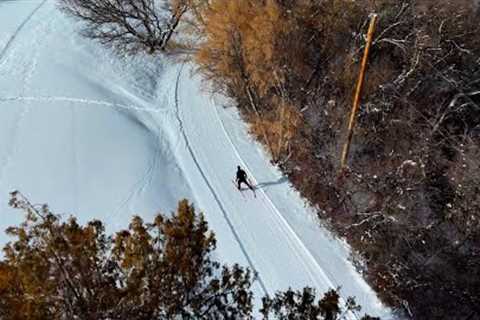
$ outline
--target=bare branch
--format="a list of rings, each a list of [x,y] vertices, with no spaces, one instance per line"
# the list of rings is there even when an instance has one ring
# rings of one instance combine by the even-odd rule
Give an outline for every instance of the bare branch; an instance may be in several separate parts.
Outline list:
[[[133,52],[144,50],[151,54],[165,49],[180,21],[188,8],[187,0],[180,0],[171,5],[166,5],[159,0],[61,0],[60,6],[62,10],[84,22],[83,35],[90,38],[99,40],[102,44],[112,46],[122,51]]]

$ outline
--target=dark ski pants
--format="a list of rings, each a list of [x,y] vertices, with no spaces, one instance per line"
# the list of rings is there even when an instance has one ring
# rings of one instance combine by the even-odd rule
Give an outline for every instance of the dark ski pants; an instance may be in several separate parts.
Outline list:
[[[237,180],[238,185],[238,189],[241,190],[241,184],[243,183],[247,185],[249,189],[253,190],[253,187],[248,183],[249,182],[243,179],[238,179],[240,180]]]

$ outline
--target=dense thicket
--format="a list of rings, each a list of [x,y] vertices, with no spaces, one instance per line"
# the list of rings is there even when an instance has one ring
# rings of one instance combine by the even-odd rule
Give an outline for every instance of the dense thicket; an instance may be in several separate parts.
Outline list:
[[[34,206],[18,192],[13,192],[10,204],[26,213],[26,221],[17,227],[10,227],[7,232],[16,239],[4,247],[4,258],[0,260],[0,320],[40,319],[135,320],[170,319],[253,319],[253,295],[251,288],[255,275],[249,270],[236,265],[229,267],[212,260],[212,254],[216,244],[215,235],[210,231],[202,214],[196,213],[194,207],[185,200],[180,202],[176,213],[171,216],[157,215],[152,223],[145,223],[138,217],[133,218],[127,230],[122,230],[111,236],[106,236],[103,224],[99,221],[92,221],[82,226],[73,217],[64,222],[46,206]],[[337,291],[331,289],[320,300],[312,289],[306,288],[301,292],[290,290],[277,293],[274,298],[263,297],[263,308],[256,313],[266,319],[297,319],[328,320],[343,319],[347,312],[357,312],[361,310],[350,297],[342,307]]]
[[[414,319],[472,319],[480,317],[480,15],[476,1],[386,0],[372,1],[326,0],[230,0],[196,0],[194,10],[200,42],[196,58],[200,71],[215,82],[218,89],[235,98],[246,119],[251,123],[252,132],[262,140],[291,181],[313,205],[320,208],[319,213],[338,232],[346,237],[366,264],[367,277],[389,304],[401,307]],[[378,13],[380,19],[372,51],[363,101],[347,173],[338,178],[339,157],[359,62],[364,46],[368,17],[371,12]]]

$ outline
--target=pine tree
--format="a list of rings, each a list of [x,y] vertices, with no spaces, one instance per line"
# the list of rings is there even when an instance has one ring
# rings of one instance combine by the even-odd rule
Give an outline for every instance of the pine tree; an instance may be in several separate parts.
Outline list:
[[[4,248],[5,258],[0,261],[0,318],[5,319],[160,319],[180,317],[184,319],[205,318],[229,319],[250,317],[252,307],[251,272],[236,265],[230,268],[211,260],[211,253],[215,247],[215,236],[209,230],[203,215],[196,213],[194,207],[185,200],[179,203],[178,211],[170,217],[158,215],[152,224],[145,224],[141,218],[134,217],[128,229],[118,232],[112,237],[107,237],[102,222],[93,221],[81,227],[73,217],[64,223],[45,206],[39,207],[33,205],[19,193],[14,192],[10,205],[26,212],[26,221],[19,227],[9,228],[8,233],[17,239]]]
[[[64,222],[45,205],[41,206],[32,205],[20,192],[13,192],[10,204],[26,213],[26,221],[17,227],[8,228],[8,233],[16,239],[4,247],[5,258],[0,261],[0,320],[40,319],[131,319],[136,320],[169,319],[253,319],[253,294],[251,286],[255,276],[250,270],[236,265],[229,267],[211,259],[216,245],[216,240],[203,215],[196,213],[194,206],[186,200],[180,201],[176,212],[169,216],[158,214],[152,223],[146,223],[139,217],[133,217],[127,230],[122,230],[111,236],[106,236],[103,224],[99,221],[92,221],[82,226],[72,217]],[[317,299],[314,290],[306,288],[301,292],[288,291],[276,293],[274,298],[264,297],[261,312],[266,320],[272,316],[278,319],[311,319],[326,320],[341,319],[342,308],[337,290],[330,290],[321,300]],[[359,310],[353,300],[349,299],[343,311]]]

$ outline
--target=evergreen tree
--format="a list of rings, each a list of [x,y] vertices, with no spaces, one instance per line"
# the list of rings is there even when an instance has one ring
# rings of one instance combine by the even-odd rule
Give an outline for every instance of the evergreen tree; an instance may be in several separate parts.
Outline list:
[[[106,237],[103,224],[99,221],[93,221],[81,227],[73,217],[64,223],[45,206],[39,207],[33,205],[19,193],[14,192],[10,205],[26,212],[26,221],[19,227],[9,228],[8,233],[17,239],[4,248],[5,258],[0,263],[0,319],[171,319],[178,317],[185,319],[213,318],[218,319],[237,319],[250,317],[252,307],[251,272],[236,265],[231,268],[212,261],[210,253],[215,249],[215,237],[209,230],[203,215],[196,213],[194,207],[185,200],[180,202],[177,212],[171,217],[158,215],[152,224],[145,224],[140,217],[134,217],[128,229],[118,232],[112,237]]]
[[[120,231],[112,236],[106,236],[104,225],[99,221],[92,221],[83,226],[72,217],[64,222],[45,205],[41,206],[32,205],[20,192],[13,192],[10,205],[21,210],[26,214],[25,222],[19,226],[9,228],[7,232],[16,239],[4,247],[5,258],[0,261],[0,320],[40,319],[119,319],[147,320],[158,319],[253,319],[253,296],[251,285],[254,278],[250,270],[237,266],[222,266],[211,258],[216,242],[214,234],[210,231],[203,215],[196,212],[193,206],[186,200],[180,201],[176,212],[169,217],[159,214],[152,223],[146,223],[139,217],[133,217],[128,229]],[[264,297],[261,312],[265,320],[274,317],[280,319],[342,319],[345,312],[359,309],[350,298],[342,313],[338,292],[331,289],[319,302],[313,290],[306,287],[301,293],[290,290],[276,293],[275,298]]]

